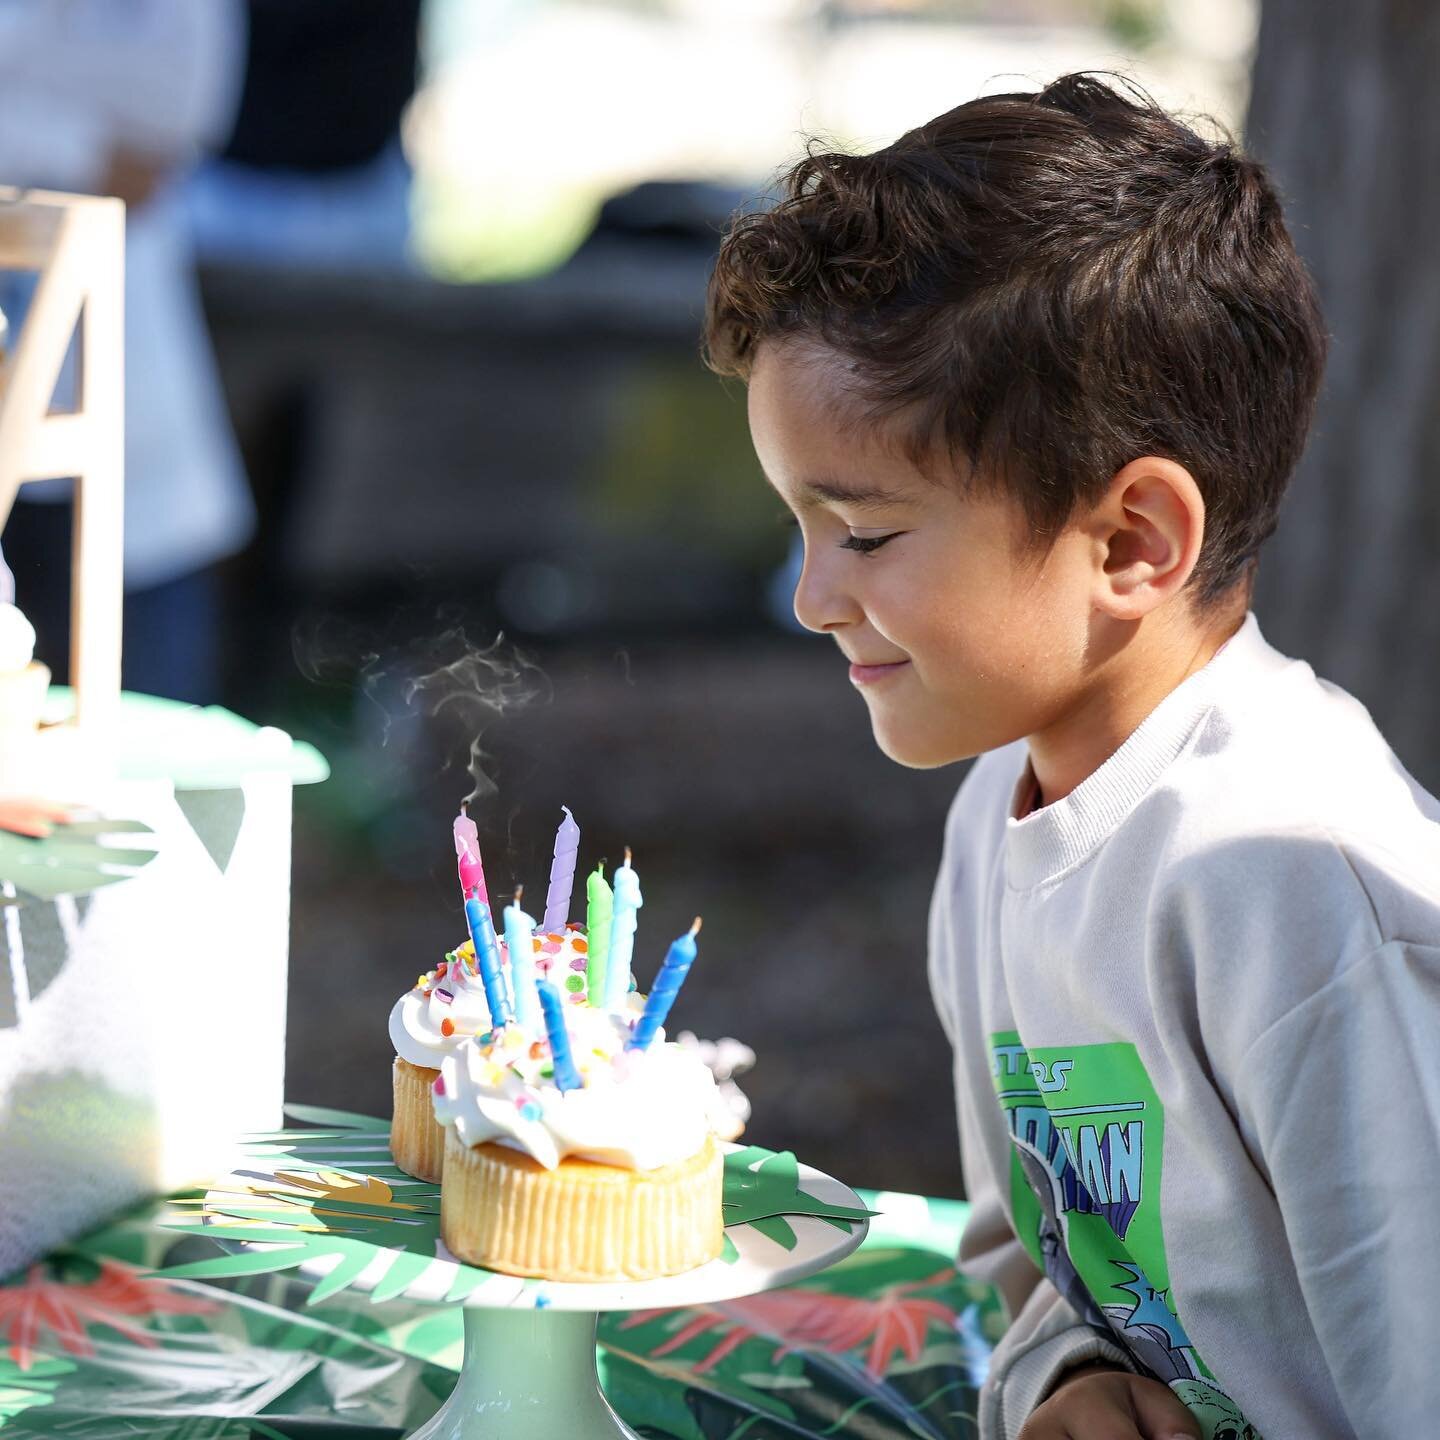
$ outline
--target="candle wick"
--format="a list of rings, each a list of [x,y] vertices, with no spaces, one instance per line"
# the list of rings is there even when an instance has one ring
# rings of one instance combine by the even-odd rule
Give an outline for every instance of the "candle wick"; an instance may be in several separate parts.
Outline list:
[[[460,814],[468,818],[468,807],[469,803],[468,799],[465,799],[460,802]]]
[[[627,868],[631,866],[632,853],[631,848],[627,846],[624,849],[624,864]]]
[[[698,916],[694,919],[690,930],[691,936],[698,935],[702,927],[702,918]]]
[[[513,903],[518,907],[520,905],[523,894],[524,888],[523,884],[518,884],[515,889],[514,894],[514,899]]]

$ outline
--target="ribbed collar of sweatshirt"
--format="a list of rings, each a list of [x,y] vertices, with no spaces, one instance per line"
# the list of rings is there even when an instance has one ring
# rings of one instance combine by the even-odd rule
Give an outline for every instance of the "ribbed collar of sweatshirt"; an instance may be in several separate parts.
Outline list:
[[[1014,790],[1006,821],[1005,855],[1007,883],[1013,888],[1027,889],[1055,879],[1087,857],[1119,827],[1185,749],[1211,709],[1224,697],[1240,698],[1252,692],[1253,683],[1293,662],[1267,645],[1252,610],[1236,632],[1207,663],[1168,694],[1126,740],[1098,769],[1066,796],[1019,819],[1014,818],[1033,794],[1034,776],[1028,757]]]

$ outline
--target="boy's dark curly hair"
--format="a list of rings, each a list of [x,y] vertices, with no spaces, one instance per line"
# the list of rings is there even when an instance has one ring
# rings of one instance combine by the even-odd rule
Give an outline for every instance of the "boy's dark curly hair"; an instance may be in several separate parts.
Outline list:
[[[1072,514],[1096,502],[1117,470],[1145,453],[1172,458],[1193,474],[1206,503],[1206,536],[1191,586],[1202,609],[1249,580],[1303,446],[1324,364],[1326,340],[1312,283],[1292,244],[1274,188],[1260,164],[1185,127],[1129,82],[1073,73],[1034,93],[1007,94],[968,102],[866,156],[812,148],[789,172],[774,207],[737,216],[725,237],[709,287],[705,336],[706,360],[719,373],[748,377],[760,342],[790,335],[818,340],[850,359],[857,400],[922,468],[944,459],[975,483],[1011,494],[1022,504],[1038,546],[1048,546]]]

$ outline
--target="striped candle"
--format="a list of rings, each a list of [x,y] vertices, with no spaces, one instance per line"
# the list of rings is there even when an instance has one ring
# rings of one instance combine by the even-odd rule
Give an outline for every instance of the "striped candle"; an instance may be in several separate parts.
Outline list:
[[[623,1004],[630,985],[630,970],[639,909],[643,903],[637,874],[631,864],[631,851],[626,848],[624,864],[615,871],[613,891],[613,908],[604,987],[605,1008],[614,1009]]]
[[[673,942],[655,979],[643,1012],[627,1045],[626,1049],[644,1049],[648,1047],[665,1020],[697,954],[696,938],[701,927],[701,917],[696,917],[690,930]]]
[[[538,1031],[542,1024],[536,993],[536,977],[533,938],[535,920],[519,907],[524,887],[517,887],[514,903],[504,909],[504,923],[516,1022],[527,1031]]]
[[[564,1008],[558,991],[549,980],[539,980],[537,986],[540,1006],[543,1014],[545,1028],[551,1052],[554,1082],[561,1091],[583,1088],[584,1082],[574,1061],[564,1015]]]
[[[580,837],[580,830],[568,808],[562,807],[564,818],[558,828],[555,839],[549,885],[542,927],[547,932],[563,932],[569,917]]]
[[[509,1022],[510,1012],[497,944],[488,903],[473,897],[466,900],[465,909],[467,924],[475,952],[476,964],[483,985],[492,1026],[498,1028]]]
[[[587,883],[587,995],[590,1006],[600,1007],[604,1001],[605,978],[613,909],[612,889],[603,876],[603,862],[589,877]]]
[[[477,827],[468,814],[468,802],[463,802],[453,825],[454,842],[457,858],[457,866],[463,899],[477,898],[488,905],[488,893],[479,848]]]

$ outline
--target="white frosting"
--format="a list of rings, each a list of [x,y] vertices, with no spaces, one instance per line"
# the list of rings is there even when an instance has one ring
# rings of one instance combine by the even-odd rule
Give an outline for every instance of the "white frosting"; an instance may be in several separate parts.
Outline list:
[[[624,1049],[644,1000],[632,992],[622,1010],[614,1013],[586,1006],[566,1007],[572,1054],[585,1084],[563,1093],[552,1078],[549,1046],[511,1025],[489,1045],[472,1040],[444,1060],[434,1096],[435,1115],[442,1124],[454,1125],[462,1142],[470,1147],[492,1140],[525,1151],[551,1170],[569,1155],[623,1168],[650,1170],[691,1157],[703,1147],[721,1108],[713,1077],[697,1057],[659,1036],[642,1052]]]
[[[438,1069],[443,1058],[471,1036],[491,1029],[490,1015],[479,974],[471,974],[463,965],[448,965],[444,975],[429,971],[430,986],[417,986],[400,998],[392,1009],[389,1020],[389,1033],[396,1054],[416,1066]],[[441,1027],[447,1018],[453,1024],[453,1032],[447,1036]]]
[[[733,1141],[740,1136],[753,1112],[748,1098],[735,1082],[734,1076],[747,1072],[755,1065],[755,1051],[733,1038],[726,1037],[713,1041],[698,1039],[692,1032],[682,1031],[675,1038],[680,1047],[695,1054],[707,1067],[716,1081],[721,1110],[714,1128],[722,1140]]]
[[[11,603],[0,603],[0,673],[24,670],[33,659],[36,634],[32,625],[20,609]]]
[[[468,963],[459,966],[447,959],[443,976],[438,966],[419,978],[415,987],[398,999],[389,1016],[389,1034],[396,1053],[411,1064],[438,1070],[444,1057],[456,1051],[469,1037],[486,1033],[493,1027],[481,977],[467,968],[473,957],[473,946],[467,941],[454,953]],[[569,1003],[567,1008],[579,1009],[585,997],[583,965],[586,945],[584,937],[569,930],[563,935],[540,932],[534,937],[536,974],[550,979]],[[508,973],[508,953],[503,939],[498,942],[503,969]],[[444,1034],[443,1022],[448,1019],[453,1026],[451,1035]],[[578,979],[578,989],[569,988]]]

